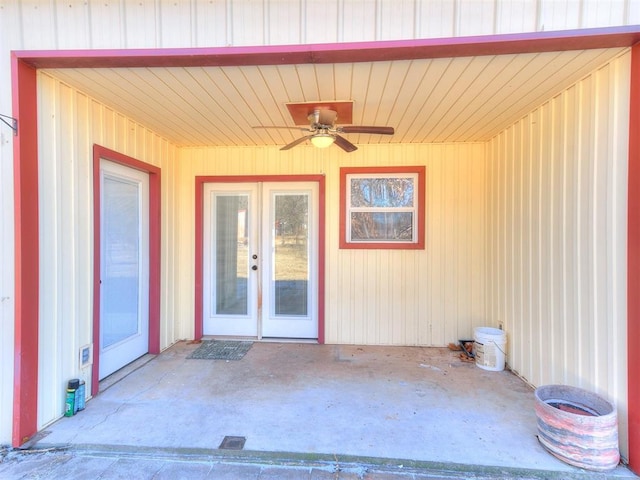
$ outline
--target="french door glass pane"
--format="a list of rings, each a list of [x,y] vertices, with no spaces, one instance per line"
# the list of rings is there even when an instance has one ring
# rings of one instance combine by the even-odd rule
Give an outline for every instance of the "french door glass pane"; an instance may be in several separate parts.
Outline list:
[[[216,199],[215,218],[215,229],[214,242],[216,255],[215,302],[215,313],[219,315],[247,315],[248,311],[248,233],[248,195],[218,195]]]
[[[109,347],[139,332],[139,317],[140,233],[139,229],[140,221],[139,187],[137,183],[105,176],[103,184],[104,206],[103,216],[104,268],[102,275],[103,316],[101,326],[102,348]]]
[[[277,194],[273,197],[275,201],[274,216],[275,230],[273,262],[273,290],[275,315],[294,316],[306,316],[308,312],[309,254],[308,228],[309,220],[309,199],[307,194]]]

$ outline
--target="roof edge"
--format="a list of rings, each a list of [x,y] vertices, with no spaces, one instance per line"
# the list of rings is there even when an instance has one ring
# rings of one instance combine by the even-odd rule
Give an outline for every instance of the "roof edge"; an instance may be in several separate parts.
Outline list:
[[[608,48],[629,47],[640,42],[640,25],[525,33],[403,40],[291,45],[181,48],[136,49],[24,50],[11,52],[17,59],[36,68],[84,68],[222,66],[347,63],[487,55],[494,55]]]

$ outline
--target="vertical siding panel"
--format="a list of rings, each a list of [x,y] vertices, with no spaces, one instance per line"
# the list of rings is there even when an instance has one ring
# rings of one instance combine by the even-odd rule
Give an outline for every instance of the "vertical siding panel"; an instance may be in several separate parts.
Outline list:
[[[54,181],[59,175],[59,167],[55,159],[55,144],[51,141],[59,134],[57,103],[56,96],[45,97],[42,93],[43,88],[54,92],[58,86],[51,78],[40,75],[38,80],[40,84],[39,97],[40,118],[47,121],[40,121],[38,126],[40,142],[52,148],[39,148],[40,154],[39,229],[40,239],[47,239],[47,242],[40,242],[39,262],[40,274],[40,286],[49,284],[50,288],[42,288],[40,292],[39,325],[39,359],[38,366],[39,372],[38,385],[39,391],[60,392],[61,379],[59,370],[58,305],[59,299],[55,293],[58,287],[57,271],[59,266],[60,239],[57,234],[58,199]],[[58,396],[50,394],[38,397],[38,424],[44,424],[47,419],[55,418],[52,413],[56,406]]]
[[[457,3],[449,0],[420,0],[417,5],[416,10],[417,17],[415,21],[418,26],[416,33],[417,38],[429,38],[448,37],[455,36],[456,28],[456,21]]]
[[[230,26],[227,21],[230,16],[227,11],[228,6],[228,2],[216,1],[208,2],[194,2],[195,34],[195,46],[201,47],[208,46],[222,46],[230,44],[229,40],[230,36]],[[215,24],[215,28],[211,27]],[[273,42],[274,44],[279,42]]]
[[[121,7],[124,13],[122,25],[122,35],[126,43],[126,48],[143,48],[158,47],[162,46],[160,36],[162,31],[161,26],[158,21],[162,7],[160,3],[155,0],[140,0],[133,2],[123,2]],[[95,2],[89,2],[91,7],[93,16],[100,15],[104,12],[104,8]],[[115,7],[111,6],[109,10],[113,16]],[[100,39],[103,34],[102,32],[96,32]],[[100,24],[99,28],[109,30]],[[218,28],[209,30],[217,31]],[[190,35],[183,35],[188,38]]]
[[[495,0],[487,0],[479,2],[476,0],[458,0],[456,10],[457,16],[456,36],[489,35],[495,32],[494,18]]]
[[[20,2],[18,9],[18,14],[14,18],[16,22],[21,22],[20,35],[23,49],[37,49],[46,46],[49,48],[57,48],[58,44],[58,37],[59,33],[55,19],[54,13],[49,6],[36,2]],[[10,84],[8,78],[6,85]],[[8,55],[9,48],[5,51]]]
[[[525,186],[527,163],[523,154],[524,148],[523,143],[523,122],[518,122],[514,127],[513,148],[509,149],[514,158],[515,165],[514,172],[514,198],[517,205],[516,212],[518,220],[515,226],[517,234],[517,243],[514,261],[517,270],[514,276],[514,284],[515,306],[513,318],[506,319],[505,329],[507,333],[507,337],[509,352],[508,361],[514,365],[523,365],[523,355],[529,350],[524,344],[523,335],[514,339],[514,331],[521,330],[527,314],[524,286],[527,268],[525,238],[525,230],[526,220],[525,215],[526,195]]]
[[[441,336],[437,340],[437,344],[446,344],[446,339],[456,337],[456,326],[453,319],[457,318],[458,310],[458,292],[456,287],[457,277],[455,272],[457,264],[458,251],[450,246],[455,244],[458,238],[456,225],[458,220],[457,215],[459,198],[458,200],[459,187],[456,176],[457,165],[461,159],[456,158],[449,167],[444,170],[443,180],[445,184],[444,195],[444,208],[452,214],[445,216],[444,235],[444,302],[444,310],[445,314]],[[448,158],[455,146],[447,146]]]
[[[625,22],[625,10],[627,2],[618,0],[583,0],[581,24],[593,27],[603,27],[611,25],[623,25]]]
[[[512,153],[513,138],[514,132],[505,132],[502,149],[503,160],[502,164],[501,173],[504,177],[504,192],[501,202],[504,209],[504,243],[500,253],[504,260],[504,274],[503,289],[507,294],[504,298],[504,304],[502,313],[499,318],[493,320],[503,322],[513,318],[514,298],[514,276],[513,272],[515,261],[514,242],[515,227],[514,176],[514,165],[515,159]]]
[[[337,12],[338,41],[345,42],[354,42],[372,40],[376,38],[377,28],[376,20],[378,17],[377,8],[373,8],[374,2],[364,2],[342,1]],[[369,8],[362,8],[364,4]]]
[[[609,302],[608,318],[612,319],[610,346],[607,356],[607,362],[611,367],[612,374],[607,386],[599,385],[599,392],[611,398],[611,392],[616,392],[617,404],[619,411],[619,422],[622,427],[619,432],[620,442],[625,448],[628,444],[628,412],[627,392],[628,356],[627,334],[626,281],[627,237],[628,161],[629,131],[627,127],[629,115],[629,98],[630,60],[628,55],[612,64],[610,76],[609,95],[613,100],[609,114],[611,146],[613,154],[609,156],[609,181],[608,190],[610,197],[607,230],[611,235],[608,245],[607,278],[612,280],[607,283]]]
[[[429,198],[428,204],[432,206],[426,225],[431,239],[429,252],[432,278],[430,296],[432,303],[429,327],[430,345],[442,344],[445,337],[443,322],[446,321],[446,291],[445,278],[446,266],[445,249],[447,244],[446,239],[446,218],[444,214],[445,194],[445,179],[444,168],[447,161],[443,146],[436,146],[430,171],[428,188]]]
[[[640,2],[633,1],[629,0],[628,5],[628,16],[624,20],[625,25],[634,25],[640,24]]]
[[[87,2],[90,9],[89,18],[89,26],[92,42],[90,47],[95,49],[108,48],[126,48],[126,40],[125,21],[121,7],[122,2],[111,0],[96,2]],[[136,28],[143,30],[147,30],[147,28],[142,28],[138,22]],[[150,16],[137,17],[145,21]],[[136,17],[131,17],[132,22]]]
[[[266,24],[265,39],[266,43],[274,45],[295,44],[302,43],[302,30],[304,26],[301,21],[302,2],[298,2],[290,3],[277,0],[265,0],[265,20]],[[283,24],[288,27],[282,28]]]
[[[14,252],[14,228],[13,177],[13,145],[9,140],[14,133],[3,128],[0,131],[0,266],[0,337],[0,413],[0,444],[11,444],[13,416],[14,356],[14,293],[15,289]],[[22,40],[21,20],[17,3],[4,4],[4,12],[0,17],[0,44],[7,48],[21,48]],[[5,113],[11,110],[11,92],[6,88],[0,92],[0,112]],[[10,85],[10,62],[0,62],[0,84]],[[7,55],[5,50],[1,50],[3,55]]]
[[[92,166],[88,158],[92,149],[92,144],[90,134],[92,120],[90,114],[90,99],[84,94],[76,93],[75,97],[76,103],[74,122],[72,127],[76,134],[74,149],[76,158],[75,181],[76,186],[74,223],[75,245],[74,251],[75,255],[74,288],[75,292],[81,292],[93,283],[93,268],[87,268],[93,261],[92,242],[93,238],[92,183]],[[92,343],[92,329],[90,323],[82,320],[91,318],[93,310],[93,295],[77,295],[75,302],[75,311],[74,316],[77,325],[76,348]],[[91,367],[85,367],[79,374],[89,387],[91,384]]]
[[[527,378],[533,381],[533,374],[535,367],[533,363],[534,356],[533,333],[535,299],[533,286],[535,265],[533,259],[535,244],[534,237],[535,233],[533,219],[533,194],[535,186],[533,182],[534,164],[532,152],[533,141],[531,127],[531,119],[529,115],[523,125],[524,145],[522,154],[525,164],[524,197],[526,202],[524,208],[526,221],[524,228],[525,242],[524,249],[526,253],[524,261],[525,269],[524,275],[525,281],[525,313],[520,331],[514,330],[515,334],[522,335],[521,344],[523,348],[522,363],[519,367],[520,371]]]
[[[608,261],[607,222],[607,213],[610,195],[607,189],[609,170],[608,159],[611,154],[611,140],[609,104],[609,66],[605,66],[594,74],[595,84],[595,107],[594,138],[594,170],[593,177],[594,207],[593,211],[594,217],[593,227],[594,249],[593,261],[594,301],[594,358],[606,358],[608,349],[611,342],[609,325],[607,320],[608,306],[608,298],[607,265]],[[595,362],[593,376],[594,385],[606,385],[610,382],[608,377],[610,373],[605,362]]]
[[[537,263],[539,267],[539,284],[538,299],[539,315],[538,344],[540,363],[540,382],[547,383],[551,380],[550,376],[552,357],[552,350],[551,346],[555,333],[552,322],[553,304],[554,278],[552,274],[552,266],[555,260],[555,253],[552,248],[551,237],[553,235],[554,221],[553,215],[554,191],[553,187],[554,163],[551,158],[552,138],[552,113],[551,106],[548,102],[540,108],[539,125],[539,134],[537,141],[539,152],[535,161],[539,166],[538,188],[539,200],[538,240],[539,244]]]
[[[306,1],[303,3],[302,22],[305,27],[302,31],[303,38],[301,39],[302,43],[329,43],[338,41],[338,31],[337,24],[340,23],[338,6],[340,2],[337,0],[326,0],[321,2]],[[365,4],[370,8],[370,3]]]
[[[522,271],[513,273],[512,281],[519,284],[514,291],[500,281],[490,283],[488,295],[496,300],[497,309],[514,301],[522,306],[507,332],[514,341],[509,358],[510,366],[532,384],[559,382],[594,390],[617,403],[620,413],[620,445],[624,456],[627,448],[626,413],[626,308],[625,304],[626,254],[623,237],[626,230],[626,208],[627,130],[623,127],[628,120],[627,94],[619,95],[629,90],[629,54],[625,53],[566,90],[490,141],[490,162],[504,171],[490,174],[489,241],[500,246],[496,251],[509,250],[509,242],[514,242],[513,259]],[[509,221],[510,212],[499,203],[510,199],[522,204],[513,208],[521,213],[522,221]],[[503,164],[505,151],[521,157],[512,169]],[[522,191],[505,197],[505,181]],[[501,265],[496,275],[503,275],[503,264],[491,254],[493,264]],[[521,231],[520,235],[508,233],[504,230]],[[503,298],[513,295],[513,300]]]
[[[582,1],[562,0],[540,0],[540,16],[539,23],[537,27],[537,31],[543,31],[584,28],[588,27],[581,24]]]
[[[487,296],[487,318],[493,319],[496,318],[496,308],[495,310],[496,298],[498,289],[496,283],[495,241],[490,241],[497,239],[497,211],[495,198],[497,186],[496,171],[497,170],[496,163],[499,157],[499,152],[497,146],[497,138],[492,142],[488,142],[485,148],[485,152],[487,169],[487,209],[486,213],[487,223],[487,229],[485,239],[487,247],[486,254]]]
[[[62,2],[51,2],[55,9],[54,13],[55,23],[59,39],[57,47],[63,49],[86,48],[91,42],[91,33],[89,29],[89,4],[84,0],[69,0]],[[68,27],[73,25],[73,29]]]
[[[509,228],[507,222],[508,221],[507,210],[509,204],[507,196],[507,181],[506,176],[508,160],[507,141],[506,134],[501,136],[498,143],[499,152],[499,159],[497,175],[499,180],[498,188],[496,194],[496,207],[498,211],[498,220],[500,228],[496,244],[497,288],[503,292],[507,292],[509,288],[506,279],[506,273],[508,266],[508,260],[505,254],[507,246],[506,237],[507,237]],[[501,319],[507,317],[506,306],[506,296],[501,296],[496,303],[496,318]]]
[[[193,40],[196,22],[192,15],[191,2],[177,2],[173,0],[157,0],[155,3],[156,15],[146,17],[146,21],[151,22],[157,19],[158,23],[156,27],[160,33],[161,37],[161,41],[158,47],[167,48],[177,48],[193,46]],[[250,23],[252,19],[240,18],[240,22],[246,22]],[[154,28],[144,29],[149,32],[153,32]],[[253,42],[257,45],[262,42]],[[147,8],[151,11],[151,5]],[[251,4],[256,5],[253,1]],[[254,10],[258,10],[254,6]],[[123,2],[126,4],[130,2]]]
[[[548,342],[550,364],[549,371],[550,383],[562,383],[564,375],[553,366],[563,362],[563,355],[565,340],[566,323],[563,291],[566,284],[565,272],[564,241],[564,220],[563,197],[565,185],[564,174],[564,133],[563,128],[565,115],[564,110],[564,100],[560,97],[556,97],[551,102],[551,121],[549,159],[551,166],[551,183],[552,195],[551,210],[552,224],[549,241],[550,249],[553,253],[550,272],[552,279],[550,290],[552,308],[551,309],[548,327],[552,334]]]
[[[453,337],[457,339],[462,338],[462,332],[472,332],[472,324],[471,319],[472,315],[471,290],[470,284],[472,277],[471,271],[473,267],[471,256],[472,246],[476,239],[471,235],[472,219],[472,212],[470,200],[473,186],[471,181],[472,167],[471,159],[467,157],[466,149],[456,148],[456,155],[459,159],[455,184],[458,186],[457,196],[458,200],[456,216],[460,220],[456,221],[456,243],[460,245],[459,239],[464,238],[470,239],[469,243],[460,246],[457,258],[455,271],[457,275],[456,291],[458,295],[457,301],[458,309],[454,318],[455,332]]]
[[[65,288],[76,284],[74,273],[76,261],[76,246],[74,240],[75,229],[74,221],[75,215],[74,198],[77,194],[75,178],[75,172],[78,159],[75,144],[76,131],[74,127],[75,110],[74,91],[64,84],[57,84],[57,90],[59,111],[55,145],[58,168],[58,176],[52,181],[58,197],[58,208],[54,215],[56,219],[56,235],[59,239],[58,248],[54,251],[43,251],[44,255],[59,255],[55,283],[58,294],[57,310],[57,331],[50,341],[57,343],[54,348],[58,350],[51,356],[45,356],[43,362],[49,362],[53,357],[59,362],[57,375],[53,377],[56,390],[62,394],[44,397],[50,399],[52,410],[42,409],[41,415],[48,413],[53,417],[63,412],[63,394],[67,379],[61,377],[63,372],[78,371],[78,320],[75,316],[75,304],[80,291],[74,288]],[[44,244],[41,250],[47,249],[45,237],[40,240]]]
[[[416,38],[414,29],[415,13],[414,14],[416,0],[377,0],[378,8],[378,16],[381,20],[380,34],[376,36],[376,40],[392,40]]]
[[[579,351],[579,370],[580,386],[588,388],[589,384],[585,380],[589,379],[594,370],[593,353],[594,341],[592,332],[594,327],[593,316],[593,305],[595,301],[593,287],[593,243],[593,194],[591,190],[593,183],[593,151],[587,140],[593,138],[593,103],[592,78],[590,77],[580,83],[580,102],[581,114],[579,134],[580,138],[578,186],[579,191],[578,202],[579,221],[578,226],[578,276],[580,288],[578,337],[581,341],[581,347]]]
[[[496,33],[508,33],[531,32],[536,30],[537,9],[538,1],[509,0],[495,0],[495,8],[495,29]]]

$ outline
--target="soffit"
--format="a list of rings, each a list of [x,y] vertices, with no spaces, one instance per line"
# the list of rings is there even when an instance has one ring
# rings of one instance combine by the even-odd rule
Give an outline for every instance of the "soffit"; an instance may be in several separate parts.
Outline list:
[[[353,125],[393,126],[396,132],[394,136],[361,134],[344,135],[355,144],[458,142],[486,141],[583,77],[625,51],[626,47],[440,58],[341,63],[228,66],[196,66],[129,68],[55,68],[43,70],[150,129],[179,146],[243,146],[284,145],[304,134],[298,130],[251,128],[255,126],[295,125],[285,104],[292,102],[331,101],[353,101]]]

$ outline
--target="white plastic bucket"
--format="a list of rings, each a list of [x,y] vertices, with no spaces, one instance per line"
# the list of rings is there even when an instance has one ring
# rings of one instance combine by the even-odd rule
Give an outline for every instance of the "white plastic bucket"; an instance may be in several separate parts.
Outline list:
[[[506,354],[506,333],[502,330],[496,328],[486,327],[477,327],[474,331],[474,353],[477,366],[483,369],[491,371],[504,371]]]

